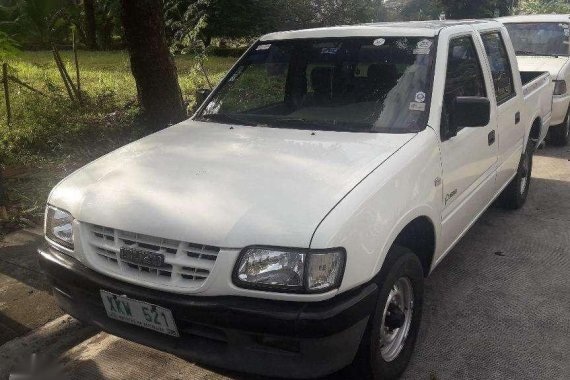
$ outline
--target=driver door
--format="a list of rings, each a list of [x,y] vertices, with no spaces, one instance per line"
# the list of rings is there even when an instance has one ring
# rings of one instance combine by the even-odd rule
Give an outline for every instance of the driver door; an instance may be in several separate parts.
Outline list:
[[[498,148],[496,129],[496,102],[491,98],[491,116],[489,124],[481,127],[457,128],[457,134],[450,132],[449,111],[453,99],[458,96],[490,97],[493,93],[492,89],[487,88],[487,83],[491,83],[490,74],[481,63],[482,48],[472,33],[450,38],[443,108],[441,125],[442,143],[443,191],[442,235],[444,247],[449,247],[455,242],[485,208],[491,200],[494,193]]]

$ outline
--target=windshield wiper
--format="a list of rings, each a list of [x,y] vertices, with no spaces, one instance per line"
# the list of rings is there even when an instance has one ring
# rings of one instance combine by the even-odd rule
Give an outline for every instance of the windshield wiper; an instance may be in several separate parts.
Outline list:
[[[245,118],[243,118],[234,114],[206,114],[198,117],[198,120],[205,121],[209,121],[221,123],[226,124],[236,124],[250,126],[256,126],[257,124]]]
[[[516,55],[527,56],[536,56],[557,57],[563,56],[565,55],[559,54],[554,54],[540,53],[528,51],[517,50],[515,53]]]
[[[339,123],[328,121],[323,121],[313,120],[301,118],[277,118],[268,122],[269,126],[282,125],[290,126],[295,129],[308,130],[338,131],[353,132],[364,132],[367,130],[363,130],[362,125],[358,126],[359,125],[347,125],[347,123]]]
[[[544,54],[539,54],[535,52],[530,51],[518,50],[514,52],[516,53],[514,54],[519,55],[523,55],[536,56],[540,56]]]

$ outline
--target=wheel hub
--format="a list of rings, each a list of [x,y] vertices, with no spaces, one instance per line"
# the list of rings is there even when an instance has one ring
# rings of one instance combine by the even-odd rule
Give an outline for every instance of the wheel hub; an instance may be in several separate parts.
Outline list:
[[[388,311],[385,320],[385,326],[390,330],[401,328],[404,324],[405,320],[405,315],[403,311],[398,306],[394,304],[389,304]]]
[[[387,298],[382,317],[380,329],[380,352],[382,357],[386,362],[390,362],[396,359],[404,347],[412,322],[414,298],[412,282],[406,277],[401,277],[394,284]]]

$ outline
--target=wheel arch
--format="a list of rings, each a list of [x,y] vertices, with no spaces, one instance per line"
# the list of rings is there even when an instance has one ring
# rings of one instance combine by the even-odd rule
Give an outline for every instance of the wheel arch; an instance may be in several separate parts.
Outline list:
[[[416,254],[421,261],[425,276],[429,275],[432,269],[438,246],[440,231],[440,226],[434,222],[436,215],[431,208],[427,208],[410,213],[396,224],[384,246],[375,269],[375,277],[379,274],[391,248],[395,245],[399,245],[407,248]]]
[[[543,123],[541,117],[537,116],[534,119],[532,124],[530,130],[528,138],[529,139],[532,140],[535,145],[535,149],[536,149],[542,133]],[[527,141],[528,144],[528,139]]]

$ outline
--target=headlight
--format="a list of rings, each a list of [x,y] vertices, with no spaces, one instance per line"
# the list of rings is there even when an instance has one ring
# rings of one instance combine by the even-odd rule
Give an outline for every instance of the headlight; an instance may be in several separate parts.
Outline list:
[[[565,80],[556,80],[555,79],[554,84],[555,82],[554,95],[563,95],[567,93],[567,85]]]
[[[245,248],[241,253],[237,261],[234,271],[234,283],[240,287],[280,292],[303,293],[321,293],[339,287],[343,277],[346,258],[346,252],[342,247],[328,250],[319,250],[284,248],[254,246]]]
[[[67,212],[48,205],[46,211],[45,233],[47,238],[58,244],[70,249],[73,249],[73,217]]]

